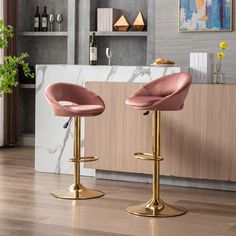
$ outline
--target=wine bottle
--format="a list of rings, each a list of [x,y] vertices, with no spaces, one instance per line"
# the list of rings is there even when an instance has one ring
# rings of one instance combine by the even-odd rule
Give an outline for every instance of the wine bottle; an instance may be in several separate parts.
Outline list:
[[[37,5],[36,10],[36,12],[34,18],[34,31],[40,31],[40,19],[39,8]]]
[[[48,21],[47,8],[48,7],[44,6],[44,10],[42,16],[42,26],[41,27],[42,31],[48,31]]]
[[[95,33],[93,33],[92,38],[90,44],[90,65],[97,65],[97,44],[96,40]]]

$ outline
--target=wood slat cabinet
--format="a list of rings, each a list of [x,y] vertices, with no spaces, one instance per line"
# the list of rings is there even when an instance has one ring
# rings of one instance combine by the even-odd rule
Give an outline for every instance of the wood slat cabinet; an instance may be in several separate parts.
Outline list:
[[[161,171],[162,175],[183,177],[201,179],[206,179],[232,181],[236,181],[236,86],[232,85],[217,85],[196,84],[192,85],[183,110],[171,112],[162,112],[161,117],[161,156],[165,158],[161,165]],[[85,166],[101,170],[116,171],[138,173],[152,173],[151,163],[134,159],[133,153],[138,151],[145,152],[151,152],[151,115],[147,116],[143,116],[141,111],[135,110],[125,105],[125,99],[143,84],[127,83],[89,82],[85,86],[98,94],[104,99],[106,106],[106,110],[102,115],[90,118],[86,118],[85,127],[85,154],[89,155],[93,154],[99,156],[99,161],[87,164]]]

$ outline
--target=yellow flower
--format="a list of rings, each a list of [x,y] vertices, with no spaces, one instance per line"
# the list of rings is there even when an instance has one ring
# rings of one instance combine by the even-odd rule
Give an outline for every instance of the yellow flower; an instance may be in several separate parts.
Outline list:
[[[219,52],[218,51],[217,56],[219,59],[223,59],[224,57],[224,52]]]
[[[225,49],[226,49],[228,45],[226,41],[221,41],[219,45],[220,48],[224,50]]]

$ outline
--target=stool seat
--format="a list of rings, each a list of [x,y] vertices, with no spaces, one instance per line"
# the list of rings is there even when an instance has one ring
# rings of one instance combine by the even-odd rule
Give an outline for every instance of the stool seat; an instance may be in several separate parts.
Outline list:
[[[105,110],[105,105],[103,101],[99,96],[85,88],[79,85],[68,83],[55,83],[48,86],[45,91],[45,95],[50,105],[55,116],[76,117],[82,117],[95,116],[101,114]],[[67,102],[67,106],[62,104],[63,102]],[[68,106],[68,102],[71,103]]]
[[[148,83],[143,86],[138,90],[131,96],[125,101],[127,105],[139,110],[167,111],[171,111],[180,110],[183,108],[185,98],[186,98],[189,88],[191,84],[191,75],[185,72],[177,73],[161,77],[160,79],[157,79]]]
[[[65,105],[64,108],[69,111],[68,112],[67,116],[71,116],[69,115],[73,112],[74,116],[75,115],[77,114],[78,117],[83,116],[94,116],[100,114],[104,111],[104,107],[100,105]]]
[[[126,104],[130,106],[136,107],[142,109],[146,107],[152,106],[154,103],[159,101],[164,97],[154,96],[133,96],[135,97],[131,97],[126,100]]]

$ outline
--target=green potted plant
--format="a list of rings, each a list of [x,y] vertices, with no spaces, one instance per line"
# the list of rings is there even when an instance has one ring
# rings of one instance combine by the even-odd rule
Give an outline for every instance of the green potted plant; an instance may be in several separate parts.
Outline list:
[[[3,62],[0,66],[0,96],[4,94],[10,94],[13,92],[13,88],[17,86],[18,82],[17,80],[18,66],[22,66],[25,76],[30,78],[34,78],[34,73],[31,72],[29,65],[25,60],[25,59],[30,56],[26,53],[21,53],[20,56],[15,56],[11,55],[4,57]],[[14,36],[13,31],[13,27],[11,26],[5,26],[3,20],[0,20],[0,49],[2,49],[7,48],[8,44],[8,40]]]

